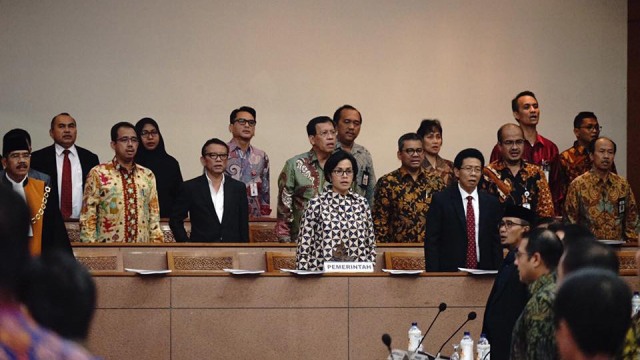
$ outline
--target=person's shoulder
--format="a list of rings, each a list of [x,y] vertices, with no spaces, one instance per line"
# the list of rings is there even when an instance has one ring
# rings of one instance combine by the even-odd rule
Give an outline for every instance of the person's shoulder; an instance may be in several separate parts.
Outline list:
[[[32,152],[31,157],[33,162],[34,157],[36,159],[42,158],[41,157],[49,155],[55,152],[55,150],[54,145],[50,145],[45,147],[38,150]]]
[[[183,186],[186,187],[191,187],[195,186],[199,184],[206,183],[207,182],[206,177],[204,174],[201,175],[185,181],[183,182]],[[231,178],[227,176],[225,178],[227,181]]]
[[[379,182],[394,182],[399,178],[401,177],[401,173],[399,168],[388,173],[383,175],[379,178]]]
[[[558,149],[555,143],[549,139],[538,133],[539,134],[537,134],[542,143],[546,146],[551,148],[555,148],[557,153],[557,151]]]
[[[234,179],[230,176],[226,176],[224,177],[226,185],[227,183],[230,188],[241,189],[244,193],[246,190],[246,184],[238,180]]]
[[[75,145],[76,148],[78,152],[79,156],[89,156],[94,157],[94,155],[97,159],[97,154],[85,148]]]

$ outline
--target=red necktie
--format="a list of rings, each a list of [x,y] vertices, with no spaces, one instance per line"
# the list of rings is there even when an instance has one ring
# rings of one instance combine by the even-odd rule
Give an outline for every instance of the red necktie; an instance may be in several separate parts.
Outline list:
[[[472,204],[473,197],[468,195],[467,200],[466,219],[467,231],[468,243],[467,248],[466,267],[472,269],[476,269],[478,264],[477,261],[476,247],[475,236],[475,216]]]
[[[72,188],[71,169],[71,165],[69,157],[70,150],[66,149],[63,152],[64,156],[62,173],[61,190],[61,212],[64,219],[70,218],[72,213]]]

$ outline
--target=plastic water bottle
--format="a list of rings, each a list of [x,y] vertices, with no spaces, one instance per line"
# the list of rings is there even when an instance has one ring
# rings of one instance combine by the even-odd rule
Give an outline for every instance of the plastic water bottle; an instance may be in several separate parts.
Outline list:
[[[483,333],[479,339],[477,345],[477,360],[490,360],[490,345],[488,339],[487,339],[485,334]]]
[[[640,293],[637,291],[636,290],[633,294],[632,299],[632,316],[637,314],[640,310]]]
[[[474,360],[473,351],[473,345],[474,343],[470,335],[470,331],[465,331],[462,339],[460,342],[461,353],[460,358],[462,360]]]
[[[454,351],[450,357],[450,360],[461,360],[460,357],[460,355],[458,351],[459,347],[459,344],[454,344],[453,347],[454,347]]]
[[[412,352],[423,351],[423,346],[421,343],[419,347],[418,346],[422,338],[422,334],[421,330],[417,327],[417,322],[413,322],[408,332],[409,343],[408,347],[408,351]]]

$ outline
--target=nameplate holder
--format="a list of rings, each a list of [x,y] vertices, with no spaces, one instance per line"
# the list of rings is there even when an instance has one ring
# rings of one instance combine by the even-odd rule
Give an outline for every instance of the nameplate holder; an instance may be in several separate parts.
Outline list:
[[[324,263],[324,273],[370,273],[374,272],[374,263],[370,262],[344,262],[328,261]]]

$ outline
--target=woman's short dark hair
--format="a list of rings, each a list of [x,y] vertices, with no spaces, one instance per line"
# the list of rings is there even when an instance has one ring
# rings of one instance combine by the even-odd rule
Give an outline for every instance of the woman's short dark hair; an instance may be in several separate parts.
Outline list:
[[[331,182],[331,174],[336,167],[340,161],[347,159],[351,162],[353,173],[353,178],[355,179],[357,175],[358,171],[358,167],[357,162],[353,156],[349,153],[340,149],[330,155],[330,156],[325,163],[324,168],[324,174],[327,181]]]

